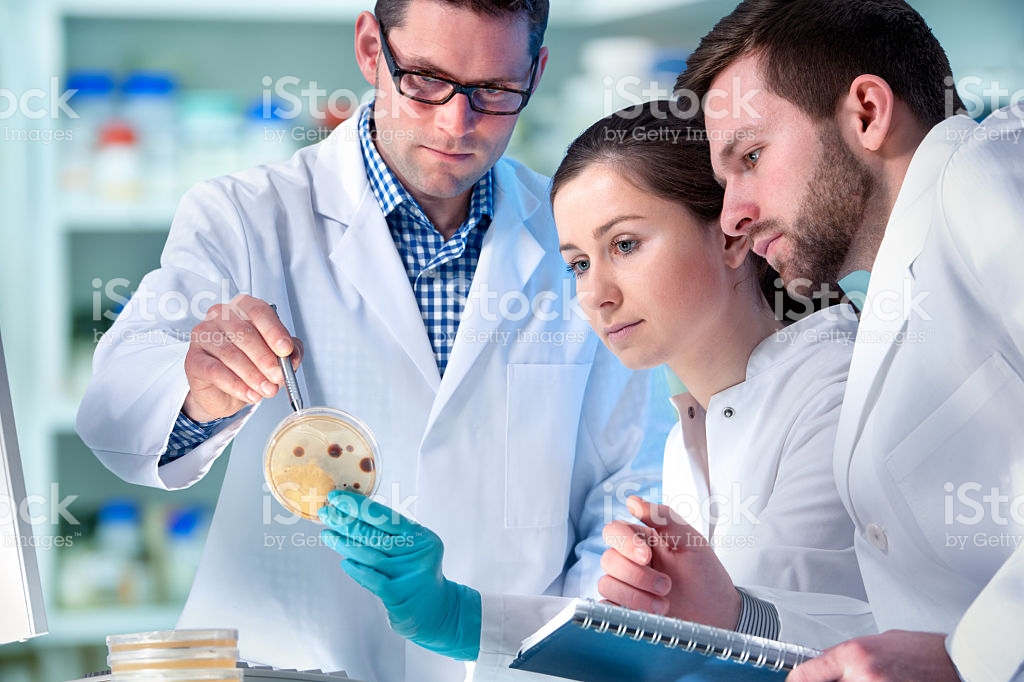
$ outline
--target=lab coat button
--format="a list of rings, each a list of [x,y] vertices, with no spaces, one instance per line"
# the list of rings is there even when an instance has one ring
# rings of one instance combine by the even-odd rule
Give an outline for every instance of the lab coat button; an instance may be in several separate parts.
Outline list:
[[[865,529],[865,535],[870,543],[883,553],[887,552],[888,546],[888,542],[886,532],[879,524],[872,522]]]
[[[734,412],[733,408],[729,407],[728,407],[723,410],[723,416],[727,419],[731,418],[734,416]]]

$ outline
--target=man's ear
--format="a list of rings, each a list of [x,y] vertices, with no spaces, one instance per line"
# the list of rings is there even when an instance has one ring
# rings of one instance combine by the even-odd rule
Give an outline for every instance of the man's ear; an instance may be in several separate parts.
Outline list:
[[[357,18],[355,28],[355,55],[360,71],[369,84],[373,86],[377,86],[377,69],[380,56],[380,29],[376,18],[370,11],[363,11]]]
[[[723,249],[723,255],[725,264],[732,269],[738,269],[744,264],[751,249],[751,244],[750,240],[746,235],[734,236],[730,236],[721,231],[716,224],[714,228],[719,231],[720,238]]]
[[[857,148],[873,152],[879,151],[889,136],[893,126],[893,119],[896,102],[895,97],[888,83],[881,77],[864,73],[853,80],[847,94],[838,107],[837,120],[842,136]]]
[[[538,54],[538,63],[536,75],[533,82],[533,88],[531,92],[536,92],[537,87],[545,70],[549,55],[549,51],[546,46],[542,46]]]

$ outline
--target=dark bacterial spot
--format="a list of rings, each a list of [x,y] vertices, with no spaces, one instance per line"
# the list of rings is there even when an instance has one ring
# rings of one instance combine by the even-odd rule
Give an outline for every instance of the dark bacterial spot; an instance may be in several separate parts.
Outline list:
[[[365,472],[371,472],[373,469],[373,463],[372,459],[368,457],[364,457],[360,462],[360,468]]]
[[[293,451],[293,455],[296,457],[300,457],[304,456],[305,452],[304,453],[304,448],[300,446],[296,446]]]
[[[337,458],[341,456],[342,452],[340,445],[336,444],[332,444],[328,447],[327,451],[330,456],[334,458]]]
[[[347,445],[346,447],[346,451],[350,453],[354,452],[354,447],[351,445]]]
[[[353,488],[356,489],[360,489],[360,485],[358,482],[354,482],[356,483],[353,483]]]

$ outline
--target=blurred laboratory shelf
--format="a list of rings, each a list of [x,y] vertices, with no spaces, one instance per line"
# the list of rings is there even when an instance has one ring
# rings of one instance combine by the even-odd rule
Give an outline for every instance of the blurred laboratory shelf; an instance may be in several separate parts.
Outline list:
[[[122,606],[86,609],[65,609],[47,608],[50,634],[45,637],[32,640],[33,644],[40,646],[91,645],[102,643],[105,635],[173,629],[181,612],[181,604],[169,605],[152,605]]]
[[[79,403],[78,399],[65,393],[55,402],[53,407],[47,416],[48,420],[47,431],[53,434],[64,433],[74,433],[75,421]]]
[[[372,8],[372,3],[365,0],[291,0],[287,3],[276,0],[152,0],[141,2],[135,0],[58,0],[53,4],[66,17],[89,17],[204,20],[215,19],[259,21],[353,21],[360,12]],[[644,2],[623,2],[619,0],[557,0],[551,3],[550,25],[554,26],[565,25],[593,25],[631,18],[665,10],[700,4],[707,0],[648,0]]]
[[[153,203],[116,203],[96,201],[70,201],[60,201],[61,206],[58,216],[61,229],[70,232],[150,231],[154,230],[167,234],[177,206],[175,202]]]
[[[205,20],[213,19],[257,21],[317,21],[330,20],[351,22],[368,4],[359,0],[292,0],[285,2],[273,0],[149,0],[142,2],[135,0],[56,0],[53,4],[56,10],[67,17],[168,19]]]

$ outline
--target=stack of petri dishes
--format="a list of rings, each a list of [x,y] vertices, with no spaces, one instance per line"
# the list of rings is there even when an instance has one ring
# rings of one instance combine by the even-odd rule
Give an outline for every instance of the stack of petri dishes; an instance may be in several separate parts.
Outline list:
[[[107,636],[108,659],[112,682],[203,682],[217,680],[242,680],[242,670],[237,669],[237,629],[183,629]]]

